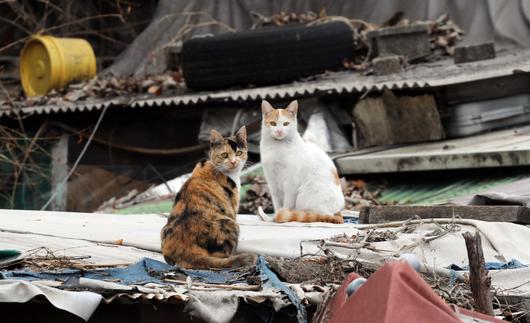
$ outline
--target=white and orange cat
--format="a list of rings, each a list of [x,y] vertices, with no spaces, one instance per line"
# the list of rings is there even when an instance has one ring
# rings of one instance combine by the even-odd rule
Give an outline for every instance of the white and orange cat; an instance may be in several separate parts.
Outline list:
[[[272,197],[275,213],[274,222],[281,222],[297,221],[302,222],[320,222],[343,223],[343,218],[340,212],[345,207],[345,202],[336,168],[327,154],[313,143],[304,141],[297,130],[297,121],[298,101],[293,101],[284,109],[274,109],[270,103],[262,100],[262,123],[260,149],[261,159],[265,175]],[[260,208],[260,214],[263,219],[268,219]]]

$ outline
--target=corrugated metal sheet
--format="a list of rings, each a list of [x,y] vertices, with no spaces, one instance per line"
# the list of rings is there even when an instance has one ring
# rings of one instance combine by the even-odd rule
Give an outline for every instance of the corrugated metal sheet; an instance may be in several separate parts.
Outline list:
[[[457,197],[483,192],[496,187],[499,187],[505,184],[513,183],[521,179],[530,177],[530,170],[528,173],[499,176],[494,177],[487,174],[480,176],[469,176],[462,179],[446,180],[432,180],[420,182],[409,182],[404,184],[392,185],[387,188],[383,193],[379,201],[387,203],[391,202],[399,204],[418,205],[428,205],[445,203]]]
[[[208,92],[156,99],[150,99],[136,100],[131,103],[132,106],[153,106],[186,105],[212,101],[228,102],[233,101],[242,101],[262,99],[279,99],[318,94],[328,94],[361,93],[380,90],[385,88],[392,89],[422,88],[440,86],[484,79],[512,74],[515,70],[530,72],[530,51],[522,51],[517,53],[504,54],[496,59],[459,65],[455,65],[451,58],[442,61],[411,66],[407,71],[401,73],[382,76],[365,76],[358,72],[345,71],[331,73],[301,82],[295,82],[287,84],[248,89],[214,92]]]
[[[62,101],[55,104],[50,104],[42,106],[34,106],[11,109],[0,109],[0,117],[7,115],[15,115],[16,113],[31,114],[49,114],[65,112],[81,112],[86,111],[99,110],[107,106],[109,107],[114,106],[121,106],[128,105],[131,99],[119,97],[121,98],[103,99],[91,99],[90,101],[76,102],[66,102]]]
[[[452,59],[410,66],[405,72],[383,76],[363,75],[359,72],[346,71],[329,73],[302,81],[286,84],[263,87],[224,91],[187,93],[159,98],[134,97],[129,99],[119,98],[94,102],[87,102],[19,108],[24,113],[44,114],[69,111],[97,110],[107,105],[125,105],[131,107],[189,106],[207,102],[229,102],[246,101],[262,99],[279,99],[321,94],[331,94],[362,93],[381,90],[385,88],[392,89],[422,88],[448,85],[510,75],[514,73],[530,72],[530,50],[522,50],[514,52],[500,52],[499,57],[489,60],[455,65]],[[0,116],[12,114],[15,110],[0,110]]]
[[[467,169],[493,167],[530,166],[530,126],[498,131],[462,138],[410,145],[379,150],[374,152],[370,150],[355,151],[336,156],[333,158],[337,166],[339,173],[343,175],[356,174],[399,172],[443,170],[452,169]]]

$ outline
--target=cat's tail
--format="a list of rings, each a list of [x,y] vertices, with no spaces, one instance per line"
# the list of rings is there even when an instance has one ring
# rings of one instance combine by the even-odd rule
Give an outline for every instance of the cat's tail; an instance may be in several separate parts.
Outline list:
[[[257,254],[249,253],[243,253],[237,254],[224,258],[220,258],[212,256],[206,253],[199,254],[195,254],[187,260],[173,261],[167,257],[165,257],[166,262],[170,264],[176,264],[182,267],[187,268],[199,269],[222,268],[237,268],[251,265],[255,264],[258,258]]]
[[[205,268],[237,268],[249,265],[255,264],[257,260],[257,255],[252,253],[239,253],[226,258],[219,258],[211,256],[206,256],[195,260],[194,262],[201,265],[200,267]]]
[[[333,215],[322,214],[314,212],[302,210],[298,210],[286,209],[285,208],[277,211],[275,215],[274,221],[279,223],[290,222],[326,222],[331,223],[340,224],[344,223],[344,219],[340,212],[338,212]]]

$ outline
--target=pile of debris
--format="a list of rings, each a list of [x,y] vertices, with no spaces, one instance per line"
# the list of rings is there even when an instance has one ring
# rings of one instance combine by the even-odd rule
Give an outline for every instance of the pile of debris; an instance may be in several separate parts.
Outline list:
[[[266,181],[262,176],[256,175],[249,175],[242,178],[242,187],[249,187],[243,190],[241,195],[242,199],[240,205],[240,213],[247,214],[257,214],[258,207],[261,206],[266,213],[273,213],[274,211],[272,200]],[[346,209],[350,210],[359,211],[362,207],[376,205],[388,205],[388,202],[380,202],[379,199],[386,188],[385,182],[379,185],[372,191],[368,189],[366,182],[360,179],[348,180],[341,178],[341,185],[346,202]]]
[[[382,183],[376,186],[374,190],[370,190],[367,185],[365,181],[361,179],[347,180],[343,178],[341,180],[341,184],[346,203],[346,209],[358,211],[363,207],[367,206],[376,205],[386,205],[389,204],[384,202],[378,201],[381,197],[387,186],[387,183]]]

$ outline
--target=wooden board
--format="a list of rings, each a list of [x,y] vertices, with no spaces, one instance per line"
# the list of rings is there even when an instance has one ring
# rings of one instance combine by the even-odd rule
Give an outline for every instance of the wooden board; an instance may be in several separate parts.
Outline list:
[[[397,221],[403,221],[417,216],[423,219],[438,218],[452,218],[453,216],[467,219],[471,219],[494,222],[512,222],[517,223],[530,224],[530,208],[519,206],[460,206],[445,205],[441,206],[372,206],[363,208],[360,213],[359,218],[359,223],[364,224],[383,223]]]

